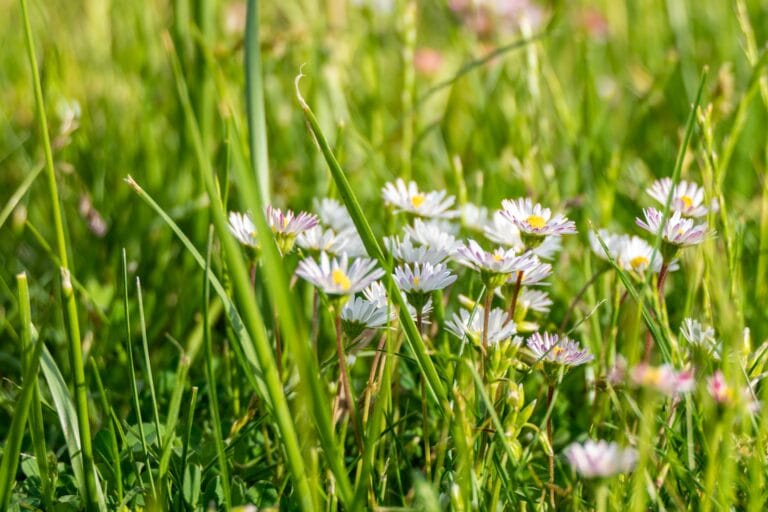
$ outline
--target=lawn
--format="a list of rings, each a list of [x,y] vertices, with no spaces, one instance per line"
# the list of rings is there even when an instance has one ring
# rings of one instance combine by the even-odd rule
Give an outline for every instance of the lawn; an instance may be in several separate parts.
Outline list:
[[[0,0],[0,440],[0,510],[381,510],[763,510],[766,501],[768,369],[768,4],[759,0],[538,1],[530,0],[331,0],[147,2]]]

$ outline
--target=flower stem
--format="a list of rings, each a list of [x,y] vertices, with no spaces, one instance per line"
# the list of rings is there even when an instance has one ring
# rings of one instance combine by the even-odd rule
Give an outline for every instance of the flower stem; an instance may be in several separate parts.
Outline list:
[[[657,287],[659,298],[660,303],[663,303],[663,298],[664,288],[668,274],[669,268],[669,263],[665,261],[662,265],[659,272]]]
[[[420,379],[421,400],[422,418],[422,433],[424,440],[424,455],[425,473],[427,480],[431,480],[431,460],[430,437],[428,418],[426,388],[426,384],[422,375]],[[416,324],[420,335],[422,334],[423,326],[423,308],[419,308],[417,311],[417,319]]]
[[[492,303],[493,289],[489,288],[486,292],[484,303],[483,320],[482,347],[483,356],[487,355],[488,337],[488,329],[491,305]]]
[[[509,313],[509,320],[514,322],[516,308],[519,296],[521,289],[524,272],[518,270],[515,286],[512,297]]]
[[[355,402],[352,393],[346,366],[346,357],[344,352],[343,341],[342,326],[340,313],[337,312],[335,320],[336,332],[336,342],[337,354],[339,362],[339,377],[345,397],[346,405],[354,431],[357,444],[361,454],[363,451],[363,447],[362,438],[357,420]]]
[[[550,503],[551,507],[555,508],[555,492],[554,469],[554,459],[553,436],[552,405],[555,390],[554,385],[549,384],[547,394],[547,409],[549,413],[547,420],[547,435],[550,447],[550,453],[548,454],[549,470],[549,484]]]

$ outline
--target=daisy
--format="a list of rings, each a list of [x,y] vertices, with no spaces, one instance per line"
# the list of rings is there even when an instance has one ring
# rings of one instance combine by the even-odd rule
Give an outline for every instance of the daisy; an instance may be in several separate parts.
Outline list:
[[[451,321],[446,322],[446,328],[460,339],[466,337],[478,344],[483,339],[484,307],[479,306],[473,311],[462,309],[458,314],[454,313]],[[495,308],[490,311],[488,321],[487,344],[493,345],[510,338],[516,333],[516,324],[510,320],[507,312],[499,308]]]
[[[653,247],[643,239],[636,236],[626,237],[623,244],[620,248],[617,260],[619,265],[623,270],[633,272],[639,274],[643,274],[648,268],[654,273],[660,272],[663,263],[661,255],[658,251],[654,251]],[[677,265],[670,265],[670,270],[677,270]]]
[[[702,324],[697,320],[690,318],[685,318],[681,327],[681,334],[692,347],[698,350],[702,350],[717,360],[720,360],[720,350],[719,343],[715,336],[715,332],[713,328]]]
[[[316,202],[316,210],[322,223],[338,232],[340,232],[354,227],[354,223],[345,206],[341,204],[338,200],[330,198],[324,198]]]
[[[621,448],[614,442],[588,440],[583,443],[572,443],[563,451],[569,463],[577,473],[586,478],[610,477],[618,474],[630,472],[634,467],[637,461],[637,451],[631,448]]]
[[[551,275],[553,268],[551,264],[542,262],[535,255],[531,255],[531,262],[526,270],[523,271],[519,271],[508,278],[508,283],[515,284],[518,278],[522,277],[520,283],[521,285],[532,286],[542,284],[542,281]]]
[[[534,267],[536,262],[531,254],[527,253],[517,257],[515,249],[496,248],[493,253],[485,251],[475,240],[469,240],[467,244],[458,249],[456,257],[459,263],[480,272],[486,285],[492,288],[496,288],[502,284],[515,272],[528,270]]]
[[[714,400],[719,404],[728,404],[732,402],[734,397],[733,389],[727,383],[723,374],[719,369],[712,376],[707,379],[707,390]]]
[[[418,216],[430,218],[454,218],[458,212],[450,210],[455,201],[454,196],[448,196],[446,191],[420,192],[416,183],[412,181],[407,184],[400,178],[394,183],[387,183],[381,191],[386,204],[394,207],[396,212],[407,212]]]
[[[704,189],[695,183],[682,180],[674,187],[671,179],[668,177],[655,181],[647,190],[648,194],[662,205],[667,204],[667,199],[671,196],[670,208],[674,211],[679,212],[684,216],[689,217],[704,217],[708,212],[708,208],[703,204],[704,198]]]
[[[258,240],[255,225],[250,217],[247,213],[233,212],[235,211],[229,213],[229,222],[228,227],[233,236],[242,244],[252,249],[258,249]]]
[[[270,205],[266,206],[266,220],[274,235],[278,246],[282,254],[288,254],[292,249],[297,235],[305,231],[314,227],[318,224],[318,220],[315,215],[305,212],[299,212],[297,216],[292,210],[283,211]]]
[[[346,252],[351,257],[366,257],[368,253],[362,240],[354,228],[350,228],[337,233],[337,253]]]
[[[378,304],[359,297],[355,297],[345,303],[341,313],[341,318],[344,329],[349,339],[353,340],[359,336],[365,329],[378,329],[387,325],[393,318],[393,312],[386,306],[382,307]]]
[[[540,244],[545,236],[571,234],[576,233],[576,224],[561,214],[553,216],[549,208],[544,208],[538,203],[534,204],[530,198],[522,198],[515,200],[503,200],[501,214],[520,230],[522,241],[529,246],[535,246]]]
[[[634,385],[652,388],[668,396],[673,396],[691,391],[694,386],[693,373],[688,370],[677,371],[671,366],[667,364],[658,367],[654,367],[644,363],[632,368],[630,374],[630,378]]]
[[[439,249],[424,245],[414,245],[413,241],[407,234],[402,241],[397,237],[386,237],[384,240],[385,245],[395,260],[404,263],[417,263],[421,262],[435,264],[439,263],[447,259],[450,255],[450,253]]]
[[[458,249],[462,245],[451,232],[448,231],[438,224],[425,222],[421,219],[415,219],[413,225],[405,227],[406,236],[415,242],[431,249],[453,255]]]
[[[521,238],[519,229],[513,222],[503,215],[501,211],[497,211],[494,215],[491,223],[485,226],[484,233],[489,240],[499,244],[514,248],[518,252],[524,252],[526,247]],[[543,259],[550,260],[562,249],[561,236],[548,236],[536,247],[530,249],[533,253]]]
[[[537,360],[541,360],[548,363],[565,366],[578,366],[586,363],[594,359],[593,355],[588,350],[583,348],[576,342],[565,336],[561,337],[557,334],[551,334],[546,332],[542,334],[537,332],[532,335],[527,341],[527,346]]]
[[[416,308],[417,313],[421,312],[431,293],[438,290],[442,290],[454,282],[458,278],[444,264],[438,263],[434,265],[427,263],[408,265],[410,264],[406,264],[396,267],[394,271],[394,278],[400,290],[405,293],[408,298],[410,303]]]
[[[611,259],[618,261],[620,254],[627,243],[629,238],[627,235],[615,234],[603,229],[599,229],[596,236],[593,230],[588,233],[588,238],[592,251],[600,258],[607,261]],[[607,254],[600,241],[601,239],[608,251]]]
[[[694,224],[693,220],[682,217],[680,212],[676,211],[666,220],[662,232],[662,254],[667,259],[672,258],[679,248],[700,244],[711,235],[707,224]],[[645,221],[637,217],[636,222],[638,226],[655,235],[657,234],[662,226],[663,214],[654,208],[644,208]]]
[[[296,244],[301,248],[307,251],[315,253],[326,252],[333,255],[344,253],[342,240],[338,239],[336,233],[331,229],[324,229],[319,225],[317,225],[299,234],[296,239]]]
[[[374,281],[384,275],[384,271],[376,266],[376,261],[365,258],[358,258],[350,266],[348,254],[344,253],[340,257],[330,260],[327,254],[322,252],[319,263],[312,258],[306,258],[299,263],[296,274],[314,285],[328,295],[336,297],[354,294],[362,290]]]
[[[374,303],[383,308],[389,308],[393,311],[393,306],[390,304],[386,290],[383,284],[379,281],[376,281],[364,289],[362,293],[367,300]],[[428,298],[426,302],[422,307],[421,315],[422,317],[422,323],[428,323],[428,316],[432,311],[432,299]],[[407,309],[411,317],[416,321],[418,316],[416,310],[412,305],[407,303]]]
[[[523,288],[518,299],[518,305],[522,307],[526,311],[534,311],[545,314],[549,312],[553,302],[546,292],[534,289]]]
[[[488,223],[489,213],[487,208],[476,205],[472,203],[466,203],[461,208],[461,217],[462,225],[466,228],[474,231],[483,232]]]

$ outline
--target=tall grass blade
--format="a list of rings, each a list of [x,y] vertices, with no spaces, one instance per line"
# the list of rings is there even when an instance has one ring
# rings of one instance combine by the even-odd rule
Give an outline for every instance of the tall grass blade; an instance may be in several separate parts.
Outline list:
[[[259,186],[261,201],[264,205],[269,202],[270,194],[270,178],[268,158],[267,129],[266,125],[259,30],[259,0],[247,0],[247,6],[245,40],[245,68],[246,88],[245,93],[247,109],[248,129],[248,139],[251,156],[252,170]]]

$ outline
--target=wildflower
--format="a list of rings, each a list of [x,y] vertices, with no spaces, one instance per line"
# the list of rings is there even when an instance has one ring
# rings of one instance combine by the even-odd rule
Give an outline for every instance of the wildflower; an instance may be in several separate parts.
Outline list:
[[[461,217],[462,225],[468,229],[480,232],[484,231],[488,222],[488,218],[489,216],[487,208],[478,206],[472,203],[465,203],[461,209]]]
[[[384,186],[382,194],[386,204],[393,206],[397,212],[407,212],[421,217],[434,218],[450,218],[455,217],[457,212],[450,210],[455,201],[454,196],[448,196],[446,191],[421,192],[413,180],[407,184],[400,178],[394,183],[388,183]]]
[[[707,390],[714,400],[719,404],[727,404],[731,403],[734,397],[732,388],[728,385],[723,374],[720,370],[716,370],[712,376],[707,379]]]
[[[367,300],[374,303],[383,308],[391,308],[385,287],[380,281],[375,281],[363,290],[363,294]],[[432,301],[430,297],[423,306],[421,311],[422,323],[427,323],[428,316],[432,311]],[[413,319],[417,321],[417,311],[412,305],[406,304],[408,312]]]
[[[405,230],[406,236],[415,242],[431,249],[451,255],[455,253],[462,244],[456,238],[453,234],[446,230],[441,226],[433,222],[425,222],[421,219],[415,219],[413,226],[406,226]]]
[[[590,361],[594,358],[588,349],[584,349],[576,342],[565,336],[561,337],[557,334],[546,333],[534,333],[527,341],[527,346],[537,360],[542,360],[545,362],[565,366],[578,366],[586,363]]]
[[[457,276],[452,273],[444,264],[438,263],[434,265],[430,263],[423,263],[410,265],[406,264],[398,266],[394,272],[394,277],[401,291],[405,293],[409,299],[410,303],[420,312],[432,292],[444,289],[455,281]]]
[[[367,256],[367,251],[362,240],[355,229],[351,228],[352,229],[347,229],[337,233],[337,253],[346,252],[351,257],[363,257]]]
[[[681,334],[686,340],[695,350],[702,351],[718,360],[720,359],[719,350],[719,344],[716,338],[714,329],[708,326],[702,325],[699,321],[689,318],[685,318],[681,330]]]
[[[474,311],[469,311],[463,308],[458,314],[454,313],[452,319],[446,323],[446,328],[462,340],[465,336],[478,344],[483,338],[484,316],[484,308],[481,306],[477,306]],[[516,333],[516,324],[511,321],[507,312],[499,308],[494,308],[489,312],[487,335],[487,343],[493,345],[510,338]]]
[[[385,245],[395,260],[405,263],[417,263],[421,262],[426,263],[437,264],[447,259],[450,255],[450,253],[439,249],[424,245],[414,245],[413,240],[408,235],[401,241],[396,237],[386,237],[384,240]]]
[[[376,268],[376,261],[365,258],[358,258],[350,266],[348,254],[344,253],[340,257],[330,260],[327,254],[322,252],[319,263],[312,258],[306,258],[299,263],[296,274],[314,285],[330,296],[336,297],[354,294],[362,290],[374,281],[384,275],[383,269]]]
[[[632,368],[630,375],[630,379],[635,385],[652,388],[668,396],[673,396],[691,391],[694,386],[693,373],[688,370],[677,371],[671,366],[667,364],[658,367],[654,367],[644,363]]]
[[[648,194],[662,205],[666,204],[667,200],[671,193],[672,197],[670,205],[671,210],[677,212],[686,217],[704,217],[708,212],[708,208],[703,204],[704,196],[704,189],[693,182],[689,182],[682,180],[674,187],[671,179],[667,177],[656,181],[646,190]]]
[[[283,211],[268,204],[266,211],[266,216],[267,222],[272,231],[275,236],[278,247],[283,255],[289,253],[292,249],[297,235],[307,230],[312,228],[318,224],[318,220],[315,215],[305,212],[301,212],[297,215],[291,210]]]
[[[334,255],[344,252],[342,240],[340,240],[332,229],[323,229],[321,226],[317,225],[299,234],[296,239],[296,244],[304,250],[317,253],[324,252]]]
[[[572,443],[565,450],[565,455],[569,463],[577,473],[586,478],[610,477],[618,474],[630,472],[634,467],[637,461],[637,451],[631,448],[621,448],[614,442],[588,440],[583,443]]]
[[[484,231],[486,238],[496,243],[514,248],[517,252],[521,252],[525,251],[526,247],[521,238],[520,231],[516,225],[499,211],[496,211],[490,224],[486,225]],[[561,236],[548,236],[537,246],[530,249],[537,256],[543,259],[551,259],[562,249]]]
[[[629,240],[626,235],[615,234],[603,229],[599,229],[596,235],[592,230],[587,234],[592,251],[600,258],[607,261],[611,259],[618,261],[620,253]],[[605,245],[607,252],[600,242],[601,240]]]
[[[531,255],[530,258],[531,262],[526,270],[520,270],[508,278],[508,283],[515,284],[520,277],[520,285],[532,286],[542,284],[542,281],[551,275],[553,268],[551,264],[542,262],[535,255]]]
[[[538,203],[534,204],[530,198],[521,198],[516,200],[506,200],[502,201],[501,215],[510,221],[519,229],[523,243],[530,247],[535,247],[541,244],[546,236],[570,234],[576,233],[575,223],[561,214],[553,216],[549,208],[544,208]]]
[[[481,273],[484,282],[490,288],[496,288],[501,285],[515,272],[529,270],[536,264],[532,255],[528,253],[518,257],[514,249],[496,248],[493,253],[485,251],[475,240],[469,240],[467,244],[457,250],[457,259],[460,263]]]
[[[343,327],[349,339],[354,340],[366,329],[378,329],[387,325],[393,318],[393,312],[385,305],[383,307],[376,303],[359,297],[354,297],[343,306],[341,316]]]
[[[335,199],[329,198],[324,198],[316,202],[316,208],[319,217],[322,223],[338,232],[342,232],[350,228],[354,229],[354,223],[345,206]]]
[[[534,311],[545,314],[549,312],[553,302],[549,297],[547,293],[543,291],[527,288],[523,288],[518,299],[518,305],[522,307],[525,311]]]
[[[700,244],[709,236],[710,232],[706,224],[694,224],[693,220],[682,217],[681,212],[675,211],[666,221],[663,227],[661,252],[665,261],[670,260],[680,248]],[[663,213],[653,208],[644,208],[645,221],[637,217],[636,222],[638,226],[655,235],[659,232],[663,217]]]
[[[233,212],[229,212],[229,229],[233,236],[242,244],[252,249],[258,249],[258,240],[255,225],[250,217],[247,213]]]

